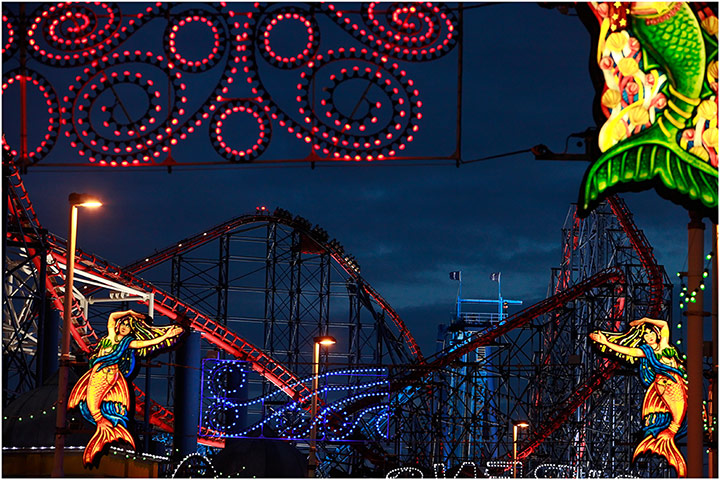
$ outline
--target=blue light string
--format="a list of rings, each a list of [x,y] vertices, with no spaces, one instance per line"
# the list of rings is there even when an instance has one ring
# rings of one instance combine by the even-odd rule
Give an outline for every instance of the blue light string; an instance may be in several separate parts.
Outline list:
[[[330,413],[348,414],[343,410],[339,410],[344,405],[359,399],[380,396],[387,397],[387,392],[375,393],[360,393],[326,405],[311,423],[303,429],[303,425],[294,427],[281,425],[283,415],[296,412],[303,413],[298,407],[316,395],[325,395],[329,392],[350,391],[362,389],[367,392],[370,388],[387,385],[387,379],[364,384],[354,385],[326,386],[301,398],[297,401],[292,400],[283,406],[277,409],[267,417],[240,432],[222,436],[243,436],[275,420],[278,429],[290,433],[288,430],[296,430],[292,433],[309,433],[314,424],[324,423]],[[204,398],[216,400],[208,407],[209,411],[203,417],[203,425],[215,430],[223,432],[229,425],[217,425],[216,415],[229,410],[239,414],[239,409],[268,401],[284,392],[280,389],[246,402],[231,401],[226,398],[218,396],[209,396]],[[387,376],[387,368],[366,368],[364,369],[348,369],[330,372],[317,376],[327,382],[328,378],[340,376],[374,376],[380,374]],[[333,440],[345,439],[356,427],[358,422],[368,413],[385,408],[381,405],[374,405],[355,413],[356,420],[351,423],[349,430],[345,430],[350,423],[344,422],[342,430],[346,431],[340,436],[330,435]],[[228,363],[237,364],[236,360],[216,361],[219,365],[209,370],[208,379],[212,385],[218,374],[228,369]],[[313,380],[315,376],[309,376],[295,382],[284,389],[292,388]],[[243,378],[241,384],[245,382],[246,377],[243,370]],[[215,388],[210,388],[211,392],[218,393]],[[229,427],[235,427],[234,421]],[[234,391],[239,389],[239,385]]]

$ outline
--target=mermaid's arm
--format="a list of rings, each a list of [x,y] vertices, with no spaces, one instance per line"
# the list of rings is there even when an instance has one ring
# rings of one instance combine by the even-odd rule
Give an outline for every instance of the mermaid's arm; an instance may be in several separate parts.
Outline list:
[[[115,327],[117,320],[128,315],[139,316],[141,315],[131,309],[126,311],[122,311],[114,312],[109,315],[107,327],[109,336],[114,336],[115,332]]]
[[[634,320],[629,323],[630,326],[635,326],[639,325],[643,323],[648,323],[656,326],[662,329],[669,329],[668,324],[665,320],[657,319],[653,319],[646,317],[641,318],[643,319]]]
[[[179,326],[175,325],[170,327],[169,327],[163,335],[151,339],[145,340],[134,340],[130,342],[129,347],[134,349],[138,349],[147,347],[159,344],[168,339],[178,336],[184,332],[183,328]]]
[[[645,357],[644,353],[641,349],[632,347],[627,347],[615,344],[609,341],[603,333],[599,332],[593,332],[588,336],[593,340],[601,344],[606,346],[612,350],[622,354],[634,357]]]
[[[660,328],[660,337],[659,342],[662,348],[669,346],[670,330],[668,324],[665,320],[657,319],[652,319],[647,317],[643,317],[645,318],[635,320],[629,323],[630,326],[635,326],[639,325],[643,323],[647,323],[655,326]]]

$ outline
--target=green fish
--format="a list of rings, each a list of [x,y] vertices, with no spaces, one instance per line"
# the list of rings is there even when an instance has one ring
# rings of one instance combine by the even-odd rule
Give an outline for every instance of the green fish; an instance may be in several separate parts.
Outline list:
[[[681,2],[666,4],[657,11],[650,3],[633,3],[630,18],[632,31],[643,45],[646,67],[651,63],[657,63],[666,73],[670,83],[667,94],[668,104],[663,113],[651,127],[617,144],[602,154],[585,173],[580,193],[580,205],[584,212],[588,212],[608,194],[607,190],[621,183],[635,182],[626,186],[626,190],[637,190],[642,184],[659,179],[665,187],[684,196],[681,203],[715,210],[718,205],[718,170],[707,162],[683,149],[678,142],[678,134],[691,123],[692,114],[701,100],[706,68],[706,48],[701,28],[688,3]]]

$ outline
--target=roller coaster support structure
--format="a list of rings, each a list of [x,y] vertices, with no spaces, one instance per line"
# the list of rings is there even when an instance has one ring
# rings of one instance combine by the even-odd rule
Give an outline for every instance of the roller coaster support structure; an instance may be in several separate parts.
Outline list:
[[[177,353],[177,364],[175,380],[175,418],[173,442],[177,461],[197,451],[197,440],[199,420],[200,402],[199,393],[201,384],[200,379],[201,349],[201,336],[199,332],[190,332],[185,338]]]
[[[687,359],[688,391],[687,428],[687,477],[698,478],[703,477],[703,401],[703,368],[702,364],[703,350],[703,331],[704,315],[703,290],[699,288],[703,278],[704,251],[704,234],[705,226],[700,215],[695,212],[691,211],[688,226],[688,260],[687,285],[690,292],[696,293],[695,302],[688,303],[687,312],[688,344]]]
[[[587,334],[596,329],[617,331],[625,329],[628,321],[645,316],[670,320],[672,287],[662,267],[657,265],[648,241],[635,224],[624,202],[619,197],[612,197],[585,219],[579,219],[574,206],[570,209],[563,230],[562,266],[553,269],[549,293],[562,291],[581,280],[592,276],[600,268],[616,267],[622,270],[626,279],[625,287],[608,295],[585,295],[546,317],[537,330],[541,345],[536,364],[537,376],[534,385],[531,413],[533,429],[529,445],[523,445],[519,458],[525,458],[530,447],[537,446],[530,458],[532,464],[550,462],[567,464],[577,471],[596,471],[602,476],[631,474],[665,477],[672,471],[660,460],[648,455],[633,463],[632,458],[637,433],[642,427],[641,408],[645,392],[634,369],[607,360],[592,349]],[[560,416],[555,402],[567,392],[575,390],[577,385],[584,385],[577,393],[589,388],[587,395],[574,395]],[[551,426],[555,431],[541,444],[535,443],[535,437]]]

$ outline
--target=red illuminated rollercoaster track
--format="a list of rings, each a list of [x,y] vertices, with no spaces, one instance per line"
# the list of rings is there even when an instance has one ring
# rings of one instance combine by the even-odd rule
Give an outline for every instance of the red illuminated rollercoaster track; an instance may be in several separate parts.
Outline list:
[[[475,334],[465,343],[445,350],[426,363],[410,332],[397,314],[378,293],[365,283],[353,267],[352,262],[334,242],[326,242],[316,229],[310,230],[307,220],[290,217],[285,211],[271,215],[265,214],[247,215],[235,218],[200,234],[187,238],[148,257],[122,268],[114,266],[99,258],[83,252],[78,252],[76,268],[96,274],[105,278],[155,295],[155,308],[159,313],[202,332],[207,340],[236,357],[249,361],[254,369],[293,398],[301,398],[311,393],[305,385],[289,386],[298,380],[292,373],[259,349],[198,311],[135,276],[139,272],[218,237],[225,232],[249,223],[274,221],[296,228],[330,254],[346,272],[360,283],[368,294],[379,303],[393,321],[421,368],[416,373],[392,379],[390,389],[396,391],[415,382],[430,373],[443,368],[473,349],[490,344],[498,337],[562,306],[590,290],[607,284],[624,283],[623,273],[617,268],[605,270],[538,303],[508,318],[505,322]],[[635,225],[624,201],[612,196],[608,202],[647,272],[651,291],[651,303],[647,316],[658,316],[662,306],[662,275],[646,238]],[[586,382],[578,387],[565,401],[565,406],[536,430],[528,445],[518,454],[519,458],[526,458],[550,435],[565,422],[570,415],[613,375],[618,366],[616,362],[608,361]],[[11,164],[10,181],[14,195],[8,197],[10,211],[23,223],[40,225],[16,167]],[[80,347],[86,352],[97,340],[97,336],[83,315],[82,309],[74,304],[72,334]],[[64,283],[64,276],[59,268],[49,268],[46,287],[55,308],[62,311],[61,287]],[[151,423],[165,431],[172,431],[173,413],[152,401]],[[52,257],[56,262],[65,263],[65,246],[61,239],[48,235]],[[144,411],[144,393],[135,386],[138,414]],[[375,451],[369,460],[378,460],[382,455]],[[35,255],[36,269],[39,261]]]
[[[420,383],[432,373],[445,367],[476,348],[489,345],[500,336],[531,321],[540,316],[550,313],[595,288],[608,284],[625,285],[625,276],[620,269],[613,267],[600,272],[578,284],[568,287],[552,296],[506,319],[505,321],[475,334],[462,344],[449,347],[436,355],[420,368],[409,375],[399,375],[390,381],[390,390],[396,392],[406,387]],[[648,241],[644,235],[633,222],[632,216],[624,202],[618,196],[612,196],[607,201],[646,271],[650,288],[650,304],[646,315],[653,318],[658,316],[662,308],[664,283],[661,269],[657,264]],[[605,358],[602,366],[584,383],[579,385],[564,401],[562,406],[554,416],[548,419],[535,429],[528,443],[518,454],[519,459],[526,458],[568,419],[570,415],[610,378],[614,375],[619,363]],[[388,462],[388,455],[374,451],[366,457],[374,463]],[[618,302],[612,315],[621,317],[625,302]],[[356,409],[363,408],[365,403],[362,399],[352,406]],[[352,411],[353,407],[348,407],[347,411]]]
[[[394,322],[417,362],[423,362],[421,353],[413,337],[398,315],[378,293],[363,281],[355,269],[351,259],[343,254],[342,248],[335,242],[326,242],[318,229],[309,230],[309,222],[298,217],[294,219],[284,212],[278,215],[245,215],[231,220],[202,233],[184,240],[124,269],[113,265],[100,258],[81,251],[76,252],[76,269],[94,274],[111,281],[149,293],[154,293],[154,307],[157,312],[176,322],[200,331],[205,339],[236,358],[249,361],[252,368],[292,398],[299,399],[306,397],[312,393],[308,387],[299,382],[296,376],[261,350],[197,310],[137,277],[133,274],[216,238],[225,232],[249,223],[275,221],[295,228],[330,254],[342,268],[360,284],[368,295],[376,301]],[[55,308],[62,312],[64,276],[58,264],[66,264],[66,242],[48,233],[49,261],[46,288]],[[14,194],[9,201],[10,212],[17,217],[19,222],[41,228],[16,166],[10,163],[10,176]],[[82,350],[88,353],[98,339],[79,305],[74,300],[72,320],[70,327],[71,335]],[[172,429],[172,413],[152,401],[151,423],[165,430]],[[139,414],[144,410],[144,393],[134,385],[138,400],[136,404]],[[40,268],[38,256],[28,249],[28,253],[33,256],[36,269]]]

